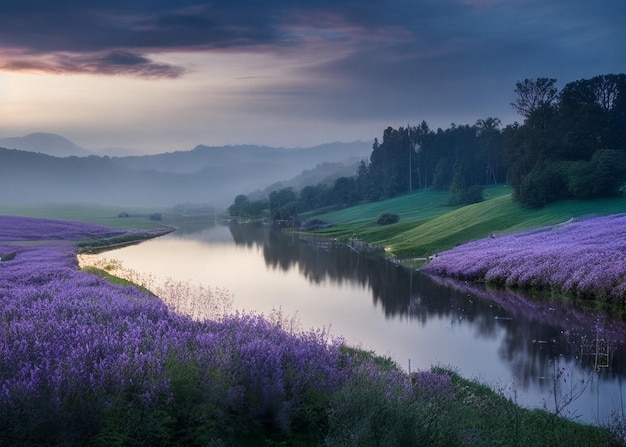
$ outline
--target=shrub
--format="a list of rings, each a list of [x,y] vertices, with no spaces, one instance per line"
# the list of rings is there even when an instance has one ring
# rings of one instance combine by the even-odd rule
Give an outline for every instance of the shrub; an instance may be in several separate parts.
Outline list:
[[[393,445],[425,445],[436,446],[459,445],[458,433],[450,429],[452,422],[450,416],[455,400],[450,376],[446,373],[438,373],[426,371],[416,373],[410,381],[396,364],[390,364],[388,360],[363,351],[348,350],[347,353],[353,357],[352,373],[349,380],[333,398],[330,405],[330,415],[328,433],[325,439],[325,445],[366,446]]]
[[[484,199],[483,192],[483,188],[478,185],[473,185],[468,188],[461,191],[451,196],[448,202],[448,206],[465,205],[482,202]]]
[[[399,216],[398,214],[390,213],[382,213],[382,214],[378,216],[376,223],[381,226],[393,224],[398,222],[399,220]]]
[[[13,260],[17,254],[14,252],[10,253],[4,254],[0,254],[0,262]]]

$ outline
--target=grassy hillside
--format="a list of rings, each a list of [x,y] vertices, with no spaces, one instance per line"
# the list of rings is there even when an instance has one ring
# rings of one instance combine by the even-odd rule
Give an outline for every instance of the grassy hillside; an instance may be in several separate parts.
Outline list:
[[[554,203],[538,210],[523,208],[511,198],[512,189],[502,185],[485,188],[485,201],[473,205],[451,207],[447,205],[449,193],[431,190],[422,190],[388,200],[360,205],[316,216],[321,219],[331,223],[332,227],[318,233],[346,240],[354,236],[367,242],[385,246],[389,255],[403,258],[428,256],[472,240],[488,237],[491,233],[502,234],[563,222],[571,218],[589,217],[626,212],[626,197],[590,200],[571,200]],[[114,227],[135,228],[154,228],[162,225],[158,222],[149,220],[147,215],[158,210],[125,209],[93,205],[0,206],[0,214],[73,220],[95,223]],[[376,225],[377,216],[385,212],[398,214],[400,218],[398,223],[386,226]],[[128,211],[132,217],[126,218],[116,217],[120,211]]]
[[[573,217],[580,218],[626,212],[626,197],[590,200],[571,200],[555,203],[540,209],[527,209],[512,201],[511,188],[504,186],[494,186],[485,189],[485,200],[480,203],[459,207],[447,207],[448,193],[428,190],[423,190],[385,201],[361,205],[322,215],[317,217],[334,225],[320,233],[329,236],[347,239],[354,235],[358,238],[374,244],[384,245],[388,254],[399,257],[420,257],[443,251],[465,242],[486,237],[492,233],[503,234],[563,222]],[[400,221],[394,225],[380,226],[376,224],[377,216],[384,212],[393,213],[400,215]]]

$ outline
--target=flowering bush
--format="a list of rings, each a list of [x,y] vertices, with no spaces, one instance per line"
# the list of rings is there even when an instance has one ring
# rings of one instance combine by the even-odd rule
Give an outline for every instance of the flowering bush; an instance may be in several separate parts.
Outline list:
[[[622,302],[626,297],[626,213],[566,223],[552,227],[499,237],[493,237],[461,245],[449,251],[439,254],[422,270],[435,275],[449,276],[468,281],[486,281],[494,284],[526,288],[544,288],[575,296],[604,299],[608,301]]]

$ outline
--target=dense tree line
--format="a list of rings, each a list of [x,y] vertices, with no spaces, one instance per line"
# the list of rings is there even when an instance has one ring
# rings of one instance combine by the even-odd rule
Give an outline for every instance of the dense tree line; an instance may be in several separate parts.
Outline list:
[[[528,206],[539,207],[550,202],[567,198],[590,198],[620,194],[626,178],[626,74],[614,75],[604,75],[569,83],[559,92],[555,85],[557,80],[544,78],[517,82],[515,93],[519,96],[513,106],[525,119],[523,124],[508,126],[503,132],[508,181],[514,187],[515,199]]]
[[[304,187],[298,192],[288,188],[271,193],[267,200],[250,202],[245,195],[238,196],[229,211],[234,216],[253,217],[269,212],[272,219],[292,219],[300,212],[327,207],[344,207],[363,202],[382,200],[423,188],[451,191],[449,205],[467,204],[482,200],[482,186],[506,182],[513,187],[515,200],[529,207],[540,207],[549,202],[569,198],[590,198],[620,194],[626,178],[626,74],[599,76],[569,83],[560,92],[556,86],[556,80],[548,78],[528,79],[516,83],[516,100],[510,104],[524,119],[522,124],[516,122],[502,129],[500,119],[492,117],[477,120],[473,125],[452,125],[446,129],[431,130],[425,120],[420,125],[385,129],[381,141],[375,139],[369,160],[362,160],[354,176],[338,178],[332,185],[322,184]]]

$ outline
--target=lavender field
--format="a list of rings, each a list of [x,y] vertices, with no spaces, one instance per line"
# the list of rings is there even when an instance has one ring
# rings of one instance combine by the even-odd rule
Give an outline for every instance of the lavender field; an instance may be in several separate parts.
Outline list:
[[[61,221],[49,219],[39,219],[0,215],[0,242],[23,241],[50,241],[54,240],[61,241],[77,241],[112,237],[126,234],[128,230],[115,229],[99,225],[68,221]]]
[[[232,427],[239,427],[240,435],[266,426],[279,431],[298,425],[307,430],[325,418],[321,405],[328,405],[329,397],[347,384],[356,370],[348,368],[350,360],[322,330],[291,334],[282,329],[280,321],[272,323],[257,315],[226,315],[217,321],[196,321],[170,311],[161,300],[136,288],[116,286],[97,276],[78,270],[74,246],[66,243],[50,244],[49,240],[78,241],[96,237],[109,237],[118,231],[92,225],[8,217],[0,220],[0,254],[3,260],[0,264],[0,445],[23,444],[37,445],[132,444],[131,440],[152,445],[173,442],[177,439],[232,440],[238,436]],[[49,241],[43,245],[7,244],[14,240],[39,240]],[[404,390],[404,382],[391,374],[389,386]],[[438,375],[432,374],[436,387],[441,382]]]
[[[259,315],[234,314],[198,321],[170,310],[160,299],[133,286],[119,286],[77,268],[75,241],[106,237],[118,231],[92,225],[0,216],[0,434],[0,445],[273,445],[277,443],[306,445],[459,445],[470,442],[474,445],[490,445],[513,436],[531,444],[539,437],[551,436],[555,441],[584,445],[588,439],[615,439],[614,435],[603,429],[579,425],[535,412],[516,412],[520,420],[500,422],[503,409],[515,408],[514,404],[445,370],[420,371],[409,376],[389,360],[344,346],[341,339],[331,340],[324,330],[287,331],[280,318],[271,321]],[[510,432],[513,423],[529,427],[523,431]]]
[[[208,321],[199,323],[173,313],[159,300],[133,287],[115,286],[98,277],[78,271],[74,248],[69,244],[38,246],[0,245],[0,254],[13,254],[10,261],[0,262],[0,424],[4,439],[28,439],[36,444],[52,438],[81,443],[108,428],[106,424],[127,424],[134,416],[149,424],[147,414],[169,405],[179,405],[186,386],[202,383],[201,394],[183,398],[203,400],[206,413],[217,421],[233,414],[242,421],[266,418],[269,423],[290,424],[289,418],[296,416],[307,394],[327,393],[336,389],[345,375],[339,364],[340,355],[336,346],[329,345],[323,333],[309,333],[294,337],[256,316],[231,316],[218,322]],[[3,217],[1,240],[70,239],[74,240],[111,235],[112,230],[97,226]],[[225,414],[209,414],[218,401]],[[179,383],[188,375],[190,384]],[[120,420],[111,421],[118,411]],[[203,423],[191,419],[188,424]]]
[[[425,272],[441,276],[448,276],[467,281],[483,281],[498,285],[528,289],[542,289],[585,299],[596,299],[624,305],[626,297],[626,213],[582,220],[573,220],[560,225],[509,235],[492,237],[464,244],[436,256],[423,268]]]

